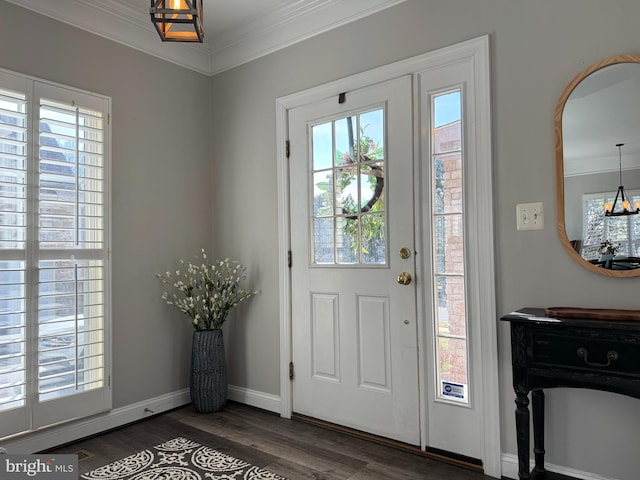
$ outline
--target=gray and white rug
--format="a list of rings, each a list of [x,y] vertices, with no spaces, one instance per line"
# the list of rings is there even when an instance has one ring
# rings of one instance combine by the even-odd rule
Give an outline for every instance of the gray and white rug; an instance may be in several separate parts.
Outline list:
[[[178,437],[164,443],[99,468],[80,476],[87,480],[239,480],[287,480],[266,470],[202,445],[183,437]]]

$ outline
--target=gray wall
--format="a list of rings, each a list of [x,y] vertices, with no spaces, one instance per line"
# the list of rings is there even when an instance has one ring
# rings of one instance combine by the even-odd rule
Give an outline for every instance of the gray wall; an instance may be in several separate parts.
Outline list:
[[[569,81],[586,66],[613,54],[640,52],[640,36],[637,32],[640,4],[635,0],[449,0],[413,0],[216,76],[212,80],[213,91],[215,175],[225,180],[214,180],[215,248],[246,261],[260,272],[261,297],[227,340],[233,354],[231,382],[278,395],[278,344],[277,233],[276,155],[274,109],[275,98],[485,34],[491,34],[492,50],[497,306],[500,315],[524,306],[566,306],[636,308],[640,279],[609,279],[590,272],[571,260],[559,242],[556,225],[555,157],[553,116],[557,101]],[[612,478],[635,480],[638,463],[634,445],[640,441],[640,401],[606,392],[566,390],[548,392],[547,459],[552,463]],[[515,454],[515,424],[507,325],[499,324],[502,451]],[[535,201],[545,202],[545,227],[542,231],[516,232],[515,204]]]
[[[410,0],[403,4],[211,78],[207,78],[0,1],[0,66],[108,95],[114,99],[113,162],[114,406],[119,407],[186,387],[190,330],[179,316],[159,302],[160,288],[154,276],[204,246],[211,246],[212,253],[238,258],[248,265],[251,282],[263,292],[235,312],[226,332],[231,384],[268,394],[279,395],[279,338],[275,116],[275,98],[485,34],[491,34],[492,52],[497,307],[499,315],[524,306],[566,306],[636,308],[640,279],[611,279],[591,273],[571,260],[557,239],[553,116],[556,103],[566,84],[584,67],[609,55],[640,52],[640,36],[637,32],[640,4],[635,0]],[[640,440],[640,401],[597,391],[557,390],[547,393],[547,459],[552,463],[613,478],[636,480],[637,461],[636,446]],[[502,451],[515,455],[514,412],[507,325],[499,324]],[[515,232],[515,204],[534,201],[545,202],[545,227],[543,231]]]
[[[112,196],[113,367],[113,405],[117,408],[188,387],[189,352],[191,331],[187,320],[163,304],[159,297],[163,289],[155,274],[176,267],[179,258],[186,258],[211,244],[212,228],[211,202],[210,79],[201,75],[7,3],[0,0],[0,67],[110,96],[112,100]]]

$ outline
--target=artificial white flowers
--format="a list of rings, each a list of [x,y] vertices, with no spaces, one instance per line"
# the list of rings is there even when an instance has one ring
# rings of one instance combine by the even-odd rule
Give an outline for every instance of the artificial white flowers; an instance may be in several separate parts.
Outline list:
[[[162,298],[169,305],[174,305],[192,320],[192,324],[195,330],[214,330],[221,329],[223,324],[226,320],[229,312],[234,306],[256,294],[258,292],[245,290],[240,287],[240,281],[246,277],[246,266],[227,258],[209,263],[204,248],[198,264],[181,262],[184,270],[178,270],[174,273],[168,272],[156,276],[165,284],[174,288],[174,293],[163,292]]]

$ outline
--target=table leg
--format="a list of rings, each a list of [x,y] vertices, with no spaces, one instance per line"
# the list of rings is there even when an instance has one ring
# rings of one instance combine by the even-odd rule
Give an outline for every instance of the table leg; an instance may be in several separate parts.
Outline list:
[[[528,480],[532,477],[529,470],[530,450],[530,420],[528,392],[521,392],[516,392],[516,411],[515,415],[517,436],[518,470],[519,480]]]
[[[535,464],[534,471],[537,474],[544,474],[544,457],[545,453],[544,446],[544,434],[545,398],[543,390],[532,390],[532,409],[533,419],[534,441],[534,450]]]

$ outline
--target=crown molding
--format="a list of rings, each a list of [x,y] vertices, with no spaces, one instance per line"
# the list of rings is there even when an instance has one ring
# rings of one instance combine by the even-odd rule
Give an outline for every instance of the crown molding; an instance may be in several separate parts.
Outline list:
[[[224,35],[219,44],[212,48],[211,57],[211,74],[215,74],[256,59],[328,31],[404,2],[405,0],[302,0],[273,11],[266,15],[249,22],[235,32]]]
[[[407,0],[299,0],[260,16],[250,19],[240,27],[218,34],[206,31],[204,44],[161,42],[151,23],[148,10],[133,5],[129,0],[4,0],[6,1],[165,60],[207,75],[214,75],[256,59],[317,35],[401,3]]]

